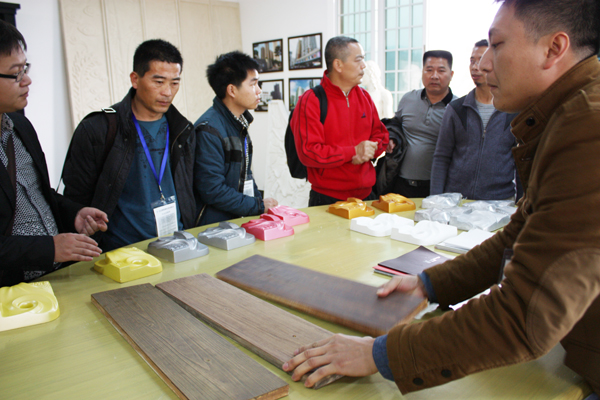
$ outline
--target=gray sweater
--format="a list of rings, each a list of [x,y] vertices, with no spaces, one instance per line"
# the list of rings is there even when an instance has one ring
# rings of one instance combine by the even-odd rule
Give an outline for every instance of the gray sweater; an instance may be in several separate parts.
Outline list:
[[[445,111],[433,158],[430,189],[432,195],[448,192],[458,192],[468,199],[484,200],[505,199],[513,197],[520,198],[523,192],[517,175],[511,149],[517,144],[510,130],[510,123],[516,114],[508,114],[498,111],[493,113],[484,131],[482,120],[478,112],[475,97],[475,89],[466,96],[462,105],[467,111],[466,126],[464,126],[456,109],[450,104]]]

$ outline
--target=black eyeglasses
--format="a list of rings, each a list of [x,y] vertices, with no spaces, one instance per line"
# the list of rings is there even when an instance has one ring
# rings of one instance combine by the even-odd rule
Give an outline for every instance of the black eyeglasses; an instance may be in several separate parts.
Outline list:
[[[17,83],[22,81],[23,78],[26,73],[27,75],[30,68],[30,63],[25,63],[24,68],[15,75],[0,74],[0,78],[2,78],[15,79]]]

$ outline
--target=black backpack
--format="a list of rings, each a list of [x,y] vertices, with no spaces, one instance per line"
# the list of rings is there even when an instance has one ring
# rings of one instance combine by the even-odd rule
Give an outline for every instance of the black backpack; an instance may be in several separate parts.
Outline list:
[[[303,165],[298,157],[293,134],[290,124],[293,116],[293,110],[289,113],[289,118],[284,140],[287,162],[290,173],[293,178],[302,179],[307,179],[307,171],[306,166]],[[320,85],[318,85],[312,89],[320,103],[320,120],[321,124],[324,124],[326,118],[328,105],[324,88]]]

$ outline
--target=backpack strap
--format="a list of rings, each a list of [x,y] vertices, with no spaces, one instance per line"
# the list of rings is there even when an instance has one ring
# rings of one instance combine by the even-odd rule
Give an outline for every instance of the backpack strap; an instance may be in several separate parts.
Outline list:
[[[465,128],[466,131],[467,121],[467,108],[462,106],[466,98],[466,96],[464,96],[460,98],[451,102],[450,103],[450,104],[457,114],[462,124],[464,130]]]
[[[321,84],[320,84],[313,88],[313,91],[318,99],[320,103],[320,120],[321,124],[324,124],[327,115],[328,107],[328,102],[326,94],[324,89]]]
[[[102,114],[106,117],[108,126],[107,134],[103,153],[101,163],[103,166],[113,146],[116,137],[117,125],[117,115],[116,110],[110,107],[107,108],[102,108],[101,111],[95,111],[90,113],[84,117],[82,121],[99,114]],[[69,159],[70,158],[73,140],[71,140],[65,159],[64,165],[66,164]],[[63,165],[63,170],[56,190],[58,191],[61,183],[63,179],[64,171],[64,167]]]
[[[105,116],[107,120],[108,124],[108,128],[102,160],[102,164],[103,166],[114,143],[116,135],[117,125],[117,115],[114,109],[109,107],[101,109],[101,111]],[[91,114],[87,115],[90,116]]]

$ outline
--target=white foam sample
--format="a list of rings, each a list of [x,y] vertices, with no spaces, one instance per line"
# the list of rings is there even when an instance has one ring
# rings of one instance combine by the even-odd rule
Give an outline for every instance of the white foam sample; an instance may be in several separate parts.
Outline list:
[[[467,232],[463,232],[457,236],[444,241],[436,245],[436,248],[443,250],[455,252],[463,254],[480,244],[484,241],[494,236],[494,233],[478,229],[472,229]]]
[[[380,237],[390,236],[394,227],[409,226],[414,226],[414,220],[391,214],[379,214],[376,218],[362,217],[355,218],[351,220],[351,230],[371,236]]]
[[[421,221],[412,227],[408,226],[394,227],[392,230],[391,239],[401,241],[412,244],[425,246],[434,245],[457,235],[457,228],[454,226],[446,225],[432,221]]]

